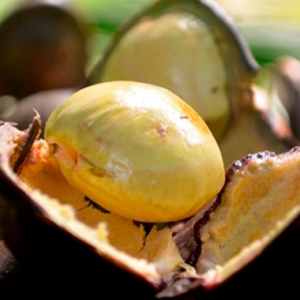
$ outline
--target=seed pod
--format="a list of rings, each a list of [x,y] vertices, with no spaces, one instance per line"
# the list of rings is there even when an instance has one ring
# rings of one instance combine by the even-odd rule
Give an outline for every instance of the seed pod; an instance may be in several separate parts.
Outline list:
[[[74,88],[84,83],[86,78],[84,68],[86,59],[85,46],[85,36],[79,21],[68,11],[58,6],[39,3],[41,4],[24,5],[15,11],[4,20],[0,26],[0,41],[1,45],[0,52],[0,95],[12,95],[19,100],[32,94],[38,92],[51,89],[70,88]]]
[[[194,0],[182,1],[167,0],[169,1],[155,1],[134,16],[120,28],[106,50],[105,54],[90,76],[90,83],[115,80],[130,80],[150,83],[164,87],[172,91],[183,99],[197,111],[209,126],[217,140],[221,138],[235,110],[234,106],[240,101],[258,67],[243,39],[236,29],[230,18],[213,2]]]
[[[300,159],[299,149],[295,148],[289,152],[279,155],[268,151],[247,156],[233,163],[227,171],[225,183],[219,195],[193,216],[170,224],[165,229],[158,225],[134,221],[104,209],[78,186],[74,187],[71,178],[65,178],[53,154],[59,154],[59,148],[42,140],[35,140],[40,130],[37,116],[28,132],[21,132],[8,123],[0,123],[0,230],[1,236],[19,260],[22,272],[19,289],[13,289],[11,296],[25,294],[32,295],[32,282],[53,296],[58,293],[74,297],[79,291],[74,286],[83,287],[86,297],[95,295],[95,287],[100,294],[135,299],[173,298],[193,299],[200,294],[202,299],[241,298],[236,292],[237,285],[247,292],[248,297],[260,295],[267,298],[286,299],[298,299],[299,294],[296,276],[292,276],[291,266],[295,269],[299,268],[297,236],[293,230],[299,222],[300,189],[298,184]],[[289,129],[275,110],[270,110],[266,107],[267,101],[260,102],[258,97],[253,98],[249,90],[245,87],[242,99],[234,108],[233,120],[239,134],[231,127],[220,146],[231,154],[246,139],[251,145],[256,141],[265,147],[275,144],[283,149],[284,139],[289,134]],[[75,130],[67,130],[68,136],[63,145],[81,130],[70,108],[55,132],[64,131],[67,125]],[[125,124],[121,135],[114,141],[126,149],[122,136],[129,137]],[[106,135],[120,129],[110,120]],[[276,126],[265,127],[264,117],[269,121],[276,120]],[[140,129],[131,118],[127,122],[134,125],[132,133],[138,133]],[[84,137],[69,148],[84,144]],[[111,282],[116,282],[120,288],[110,289]],[[81,116],[85,116],[86,104],[82,104]],[[93,138],[87,141],[92,145],[96,144]],[[170,161],[176,165],[177,161],[171,156]],[[262,95],[257,90],[253,90],[254,95]],[[148,140],[141,136],[142,145]],[[186,152],[176,150],[179,156]],[[73,123],[67,122],[68,114]],[[159,117],[162,111],[155,111]],[[133,154],[139,155],[136,149]]]
[[[136,299],[170,298],[193,299],[200,294],[203,299],[234,295],[237,284],[254,296],[259,290],[260,295],[275,297],[279,299],[297,299],[299,295],[295,276],[291,276],[290,266],[298,267],[300,263],[298,259],[299,243],[295,243],[298,233],[292,234],[299,223],[300,190],[298,186],[300,154],[299,149],[277,156],[273,153],[267,152],[250,155],[234,163],[227,172],[225,185],[215,201],[189,219],[174,224],[170,230],[153,227],[147,235],[142,226],[118,216],[94,209],[87,205],[84,194],[70,186],[61,173],[50,153],[46,141],[33,139],[39,120],[35,121],[29,132],[20,132],[10,124],[4,122],[0,127],[0,213],[1,235],[20,262],[21,278],[8,296],[13,297],[32,293],[31,283],[33,282],[51,294],[75,295],[78,291],[73,284],[85,287],[84,293],[89,296],[95,293],[94,287],[101,282],[101,292],[114,296],[124,296]],[[121,283],[119,289],[108,289],[110,281]],[[226,283],[225,282],[243,267],[247,267]],[[12,171],[12,166],[19,173],[18,178]],[[19,168],[15,168],[16,161],[21,162]],[[86,227],[87,220],[95,222]],[[287,232],[284,239],[278,238]],[[271,288],[276,282],[276,289]],[[285,259],[279,260],[281,254]],[[102,222],[95,228],[97,222]]]
[[[252,86],[251,81],[258,70],[258,66],[243,38],[228,15],[212,1],[190,0],[185,1],[175,0],[154,1],[135,15],[119,29],[110,43],[101,59],[89,76],[89,82],[93,83],[114,80],[132,80],[150,83],[167,88],[179,96],[198,112],[208,125],[220,147],[226,169],[235,160],[248,154],[268,149],[280,153],[300,144],[293,136],[288,124],[266,94]]]

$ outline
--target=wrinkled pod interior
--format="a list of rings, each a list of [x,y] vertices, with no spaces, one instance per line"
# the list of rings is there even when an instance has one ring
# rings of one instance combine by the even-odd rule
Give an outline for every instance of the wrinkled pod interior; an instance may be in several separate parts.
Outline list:
[[[62,175],[55,160],[49,155],[50,149],[44,140],[35,140],[17,176],[11,171],[18,158],[27,134],[19,131],[6,122],[1,128],[1,144],[7,145],[1,148],[1,167],[8,176],[30,195],[31,200],[47,212],[48,217],[61,225],[98,249],[99,254],[131,272],[157,284],[161,281],[170,282],[180,273],[183,277],[201,277],[206,286],[213,286],[230,276],[262,252],[265,247],[288,226],[299,213],[300,191],[298,184],[300,169],[300,153],[297,148],[277,156],[273,153],[267,152],[250,155],[234,163],[227,171],[227,183],[207,213],[200,212],[192,227],[197,229],[193,233],[196,238],[194,250],[198,247],[199,256],[191,267],[184,261],[188,240],[185,245],[184,224],[180,222],[173,241],[172,233],[166,225],[149,226],[119,217],[100,208],[84,195],[69,185]]]

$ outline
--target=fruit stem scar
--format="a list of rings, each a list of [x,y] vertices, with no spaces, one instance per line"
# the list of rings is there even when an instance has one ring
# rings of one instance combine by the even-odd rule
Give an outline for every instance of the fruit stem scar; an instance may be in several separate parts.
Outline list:
[[[30,152],[31,147],[34,142],[41,132],[41,122],[40,117],[41,116],[37,115],[33,117],[33,120],[29,127],[29,128],[26,133],[25,141],[22,146],[19,156],[14,165],[13,168],[14,173],[19,174],[20,174],[22,168],[21,168],[24,163],[26,160]]]

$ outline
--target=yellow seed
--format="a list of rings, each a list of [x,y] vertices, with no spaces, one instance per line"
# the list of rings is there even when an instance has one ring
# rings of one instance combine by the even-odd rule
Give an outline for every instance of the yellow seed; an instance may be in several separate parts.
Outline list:
[[[116,81],[94,85],[78,91],[53,112],[46,125],[45,136],[48,143],[53,146],[53,154],[58,161],[62,172],[68,181],[105,209],[130,219],[147,222],[168,222],[188,217],[195,213],[210,201],[220,190],[224,183],[224,167],[219,148],[208,127],[195,111],[177,96],[169,91],[152,85],[125,81]]]

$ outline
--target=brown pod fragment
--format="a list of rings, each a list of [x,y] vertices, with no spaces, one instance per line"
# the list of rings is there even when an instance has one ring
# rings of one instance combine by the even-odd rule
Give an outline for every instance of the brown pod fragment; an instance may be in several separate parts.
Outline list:
[[[11,95],[19,100],[32,94],[37,92],[51,89],[68,88],[75,88],[85,82],[85,70],[84,70],[86,58],[85,47],[85,38],[82,26],[78,20],[72,14],[62,7],[41,3],[26,5],[21,6],[5,19],[0,26],[0,40],[1,44],[0,53],[0,96],[7,95]]]
[[[1,146],[0,155],[1,162],[0,175],[0,213],[1,235],[5,240],[20,263],[19,279],[15,283],[15,289],[9,291],[9,297],[29,295],[34,299],[39,299],[39,295],[32,295],[32,284],[38,285],[42,289],[47,290],[49,294],[53,296],[59,292],[68,296],[77,294],[78,290],[73,285],[82,287],[88,297],[94,295],[94,290],[89,287],[98,286],[101,282],[117,281],[121,278],[128,280],[128,284],[123,286],[121,293],[132,294],[133,299],[139,297],[139,292],[131,289],[131,285],[139,285],[149,297],[154,296],[154,290],[164,285],[162,281],[145,272],[144,276],[150,280],[141,280],[139,276],[126,272],[128,262],[120,263],[125,267],[120,269],[110,263],[118,260],[118,251],[108,255],[113,259],[109,264],[104,257],[108,254],[98,252],[97,247],[83,241],[90,239],[102,244],[104,252],[108,253],[111,248],[105,241],[106,230],[103,226],[97,230],[80,225],[75,219],[74,210],[68,206],[59,204],[53,199],[37,190],[32,188],[14,175],[10,166],[14,165],[18,158],[25,140],[30,139],[25,132],[21,132],[7,123],[2,123],[0,130],[0,142]],[[40,167],[45,164],[43,142],[36,141],[35,145],[27,153],[21,174],[26,173],[27,167],[34,166]],[[116,296],[120,294],[120,290],[106,290],[106,285],[101,283],[101,292]],[[65,230],[65,222],[70,224],[73,230]],[[50,169],[41,172],[38,176],[42,177]],[[144,264],[139,262],[136,268],[143,268]],[[81,231],[83,238],[77,238]],[[49,281],[53,284],[49,290]],[[30,169],[29,173],[34,175]]]
[[[13,281],[13,277],[18,273],[18,263],[17,261],[5,244],[3,240],[0,240],[0,282],[1,292],[4,289],[6,284],[9,284],[9,282]]]
[[[266,150],[271,150],[278,154],[287,151],[296,146],[300,145],[299,140],[295,138],[288,122],[278,107],[273,103],[271,98],[267,93],[257,86],[252,86],[249,90],[247,96],[243,98],[235,108],[236,112],[230,124],[219,143],[219,144],[226,168],[231,165],[233,161],[248,154]]]
[[[71,94],[75,92],[75,89],[56,89],[54,90],[48,90],[36,93],[24,98],[18,102],[12,102],[12,103],[7,114],[4,114],[5,108],[0,117],[4,121],[9,121],[16,122],[19,129],[24,130],[28,128],[31,122],[37,111],[43,121],[42,128],[42,137],[44,130],[44,125],[52,111],[65,101]]]
[[[280,57],[271,68],[272,75],[274,76],[273,89],[277,91],[279,97],[283,104],[286,109],[289,116],[292,130],[295,136],[300,140],[300,117],[299,119],[300,111],[300,61],[294,58],[290,57]]]
[[[196,215],[188,220],[173,225],[174,239],[178,249],[174,248],[168,229],[152,230],[146,234],[142,226],[137,226],[130,221],[90,207],[82,194],[70,186],[62,176],[57,167],[48,157],[47,144],[42,140],[36,140],[28,151],[18,178],[11,170],[18,158],[25,142],[34,131],[21,132],[8,123],[3,123],[0,127],[0,216],[1,232],[7,244],[21,263],[20,280],[16,281],[17,290],[13,290],[11,295],[32,294],[32,281],[54,296],[58,293],[66,295],[74,295],[78,292],[74,285],[84,287],[87,296],[92,296],[95,292],[94,287],[101,285],[101,292],[114,296],[126,295],[132,299],[141,299],[141,289],[143,299],[166,298],[194,299],[198,294],[204,299],[217,299],[222,295],[238,299],[236,285],[242,286],[251,295],[259,294],[279,299],[294,298],[300,296],[293,276],[285,275],[291,272],[291,265],[298,266],[297,254],[299,249],[295,243],[300,210],[300,191],[298,183],[300,175],[300,150],[296,148],[279,156],[271,152],[266,152],[249,155],[231,165],[227,172],[225,185],[215,201]],[[121,283],[122,288],[112,290],[106,287],[110,281]],[[88,218],[91,226],[101,220],[107,223],[94,228],[84,225]],[[176,255],[177,251],[183,256],[184,262]],[[276,283],[276,289],[272,289],[269,282]]]
[[[279,299],[299,299],[299,292],[297,282],[297,277],[293,276],[293,269],[300,266],[300,261],[297,254],[299,250],[299,236],[300,190],[298,184],[300,173],[300,148],[295,148],[288,152],[278,155],[273,152],[266,151],[247,156],[233,163],[227,171],[226,178],[226,184],[213,205],[214,209],[201,216],[196,216],[185,224],[193,222],[194,226],[190,228],[186,227],[186,237],[189,231],[200,239],[200,244],[194,239],[194,248],[198,247],[200,254],[196,264],[197,273],[199,277],[179,279],[172,286],[158,293],[159,298],[173,297],[183,292],[190,294],[199,294],[206,299],[216,299],[227,294],[234,299],[240,299],[240,294],[236,292],[236,286],[240,286],[240,290],[247,290],[248,297],[255,297],[258,293],[263,297],[269,297]],[[175,240],[180,248],[184,239],[183,231],[175,234]],[[190,254],[194,253],[190,245]],[[238,272],[235,276],[231,276]]]

